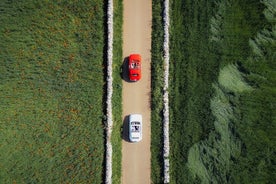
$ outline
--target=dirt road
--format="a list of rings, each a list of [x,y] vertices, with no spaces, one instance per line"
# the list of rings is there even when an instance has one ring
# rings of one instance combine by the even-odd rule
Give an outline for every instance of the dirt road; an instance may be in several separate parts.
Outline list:
[[[151,15],[152,9],[151,0],[124,0],[124,10],[123,17],[124,21],[123,28],[123,54],[125,58],[132,53],[137,53],[141,54],[142,60],[142,78],[140,81],[133,83],[128,82],[124,79],[123,83],[123,99],[124,137],[122,147],[122,184],[150,184],[150,177],[151,173],[150,164],[150,101],[150,67],[151,55],[150,51],[151,47]],[[128,141],[127,120],[128,114],[137,113],[142,114],[143,118],[143,138],[141,142],[135,143],[131,143]]]

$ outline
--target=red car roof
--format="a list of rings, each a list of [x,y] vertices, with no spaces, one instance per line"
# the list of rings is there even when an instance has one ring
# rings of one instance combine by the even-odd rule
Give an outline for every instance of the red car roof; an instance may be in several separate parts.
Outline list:
[[[132,81],[136,81],[140,80],[141,76],[141,56],[138,54],[131,54],[129,57],[129,79]]]

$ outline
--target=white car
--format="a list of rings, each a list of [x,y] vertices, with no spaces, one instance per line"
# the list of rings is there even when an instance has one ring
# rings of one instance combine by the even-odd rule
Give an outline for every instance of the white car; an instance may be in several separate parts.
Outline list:
[[[138,114],[133,114],[129,115],[129,140],[132,142],[138,142],[142,140],[142,115]]]

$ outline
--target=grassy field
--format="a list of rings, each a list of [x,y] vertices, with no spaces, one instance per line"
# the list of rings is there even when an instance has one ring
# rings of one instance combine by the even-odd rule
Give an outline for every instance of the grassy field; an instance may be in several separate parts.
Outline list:
[[[170,81],[170,131],[171,153],[170,157],[171,165],[171,183],[232,183],[272,183],[275,179],[275,151],[276,147],[275,110],[276,95],[275,35],[275,5],[270,1],[263,1],[264,3],[249,0],[243,1],[199,1],[195,2],[190,0],[180,1],[172,0],[171,5],[171,27],[170,52],[171,56]],[[152,172],[152,179],[154,183],[162,183],[162,160],[160,146],[162,146],[162,118],[161,111],[163,106],[160,102],[162,91],[162,79],[158,76],[162,70],[162,34],[161,1],[153,1],[156,6],[153,17],[153,36],[152,57],[153,65],[152,84],[153,88],[152,101],[153,108],[152,117],[153,125],[151,130],[155,132],[152,136]]]
[[[122,50],[122,27],[123,17],[122,19],[123,7],[122,0],[113,0],[114,6],[114,33],[113,56],[113,98],[112,102],[113,108],[113,122],[114,124],[112,136],[113,156],[112,163],[113,161],[112,174],[112,183],[117,184],[121,184],[121,169],[122,153],[121,148],[122,150],[122,139],[121,135],[122,131],[122,121],[123,123],[122,116],[122,79],[120,74],[121,72],[121,66],[123,61]]]
[[[103,100],[104,80],[103,76],[104,38],[104,6],[102,1],[49,1],[41,1],[37,2],[29,0],[23,1],[0,1],[0,8],[0,41],[0,130],[0,183],[101,183],[103,175],[104,143],[103,120]]]
[[[170,104],[171,122],[170,126],[171,158],[171,183],[178,183],[182,181],[186,183],[193,183],[195,181],[191,174],[187,165],[188,152],[191,147],[196,143],[207,138],[209,134],[214,128],[214,117],[211,113],[210,104],[210,99],[213,93],[212,83],[216,80],[220,62],[218,56],[213,51],[215,46],[208,44],[209,40],[210,28],[209,22],[214,10],[211,6],[215,6],[205,1],[198,1],[198,4],[191,1],[171,1],[171,47],[170,51],[171,55],[171,61],[170,75],[171,79],[170,90]]]

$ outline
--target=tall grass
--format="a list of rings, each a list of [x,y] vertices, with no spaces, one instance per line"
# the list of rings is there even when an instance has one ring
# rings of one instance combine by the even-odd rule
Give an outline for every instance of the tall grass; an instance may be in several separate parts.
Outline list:
[[[247,73],[246,77],[248,82],[254,87],[254,92],[250,93],[243,93],[238,102],[235,103],[238,114],[239,120],[235,122],[236,128],[243,145],[241,154],[230,167],[231,175],[230,181],[234,183],[273,183],[276,177],[273,165],[276,159],[275,155],[273,153],[276,149],[275,139],[276,140],[275,118],[276,114],[274,109],[276,98],[276,88],[275,90],[276,83],[275,60],[276,38],[275,31],[276,25],[275,12],[276,4],[271,1],[262,1],[265,8],[264,13],[265,17],[268,21],[262,29],[257,33],[251,39],[261,51],[261,55],[257,52],[253,45],[249,42],[251,53],[247,60],[243,62],[241,69]]]
[[[215,94],[210,103],[211,109],[213,114],[215,118],[214,124],[215,128],[209,135],[208,139],[193,145],[189,151],[188,160],[187,164],[194,176],[198,176],[203,183],[227,183],[230,172],[229,170],[232,157],[233,158],[237,158],[241,153],[241,141],[238,139],[232,123],[235,119],[234,109],[232,105],[233,101],[229,100],[227,93],[238,93],[245,92],[252,89],[243,80],[240,73],[235,66],[231,65],[225,67],[220,71],[219,76],[219,83],[213,85],[215,90]],[[231,84],[238,84],[237,86]],[[241,88],[237,88],[238,85]]]
[[[0,72],[0,109],[0,138],[1,142],[0,149],[0,183],[99,183],[103,181],[102,174],[103,168],[104,136],[102,120],[103,114],[103,60],[104,42],[103,1],[83,1],[78,3],[71,1],[60,1],[56,2],[42,1],[36,2],[28,1],[1,1],[0,32]]]
[[[218,79],[219,84],[224,87],[224,88],[233,92],[240,92],[247,91],[251,89],[252,89],[244,80],[242,77],[242,75],[239,71],[236,66],[232,65],[227,65],[229,66],[225,66],[220,72]]]
[[[257,1],[234,1],[228,0],[214,1],[186,1],[172,1],[171,7],[172,11],[171,18],[170,60],[172,61],[170,67],[170,137],[171,143],[170,168],[171,174],[170,183],[258,183],[270,183],[275,179],[275,175],[270,172],[275,170],[272,165],[275,161],[273,154],[276,148],[274,143],[275,137],[275,114],[273,110],[275,103],[275,61],[275,47],[274,40],[275,24],[273,3],[263,0],[263,4]]]
[[[171,1],[171,21],[170,58],[171,62],[170,69],[170,138],[171,142],[170,169],[170,183],[207,183],[211,182],[224,183],[272,183],[275,179],[275,147],[275,92],[276,80],[275,68],[275,3],[271,1],[239,1],[223,0],[213,2],[184,0],[186,1]],[[162,143],[162,102],[161,103],[163,82],[162,67],[162,46],[164,33],[162,29],[162,13],[163,6],[162,1],[155,0],[153,4],[152,61],[152,122],[152,143],[151,147],[152,155],[152,183],[162,183],[163,179]]]
[[[193,183],[198,182],[198,178],[193,178],[187,165],[189,149],[196,143],[207,138],[209,134],[214,128],[214,116],[212,116],[209,104],[213,93],[212,84],[216,79],[219,65],[219,58],[216,54],[215,50],[217,49],[215,45],[209,44],[210,38],[210,27],[209,23],[215,9],[211,2],[199,1],[196,3],[193,1],[172,1],[171,7],[170,58],[171,62],[170,67],[170,119],[170,143],[171,147],[170,164],[171,175],[170,183]]]

